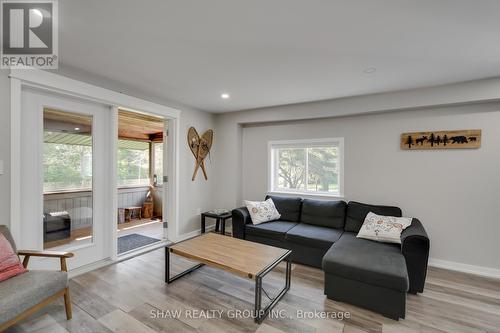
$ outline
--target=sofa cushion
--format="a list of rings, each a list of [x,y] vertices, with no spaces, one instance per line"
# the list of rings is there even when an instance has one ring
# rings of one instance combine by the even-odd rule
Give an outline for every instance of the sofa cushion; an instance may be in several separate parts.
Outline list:
[[[326,273],[361,282],[402,292],[407,292],[409,285],[408,276],[405,259],[400,250],[400,245],[381,243],[369,240],[356,238],[356,233],[344,232],[340,238],[328,251],[323,258],[322,266]]]
[[[286,197],[274,196],[266,195],[266,201],[269,197],[273,200],[274,204],[281,216],[280,220],[295,222],[299,222],[301,213],[302,199],[295,197]]]
[[[245,231],[247,235],[251,235],[263,237],[274,238],[284,240],[286,232],[298,224],[294,222],[279,220],[275,221],[265,222],[257,225],[249,224],[245,226],[246,230]]]
[[[300,223],[289,230],[286,235],[285,239],[290,242],[296,243],[316,248],[326,249],[330,248],[333,244],[335,242],[339,239],[343,232],[343,230],[303,223]]]
[[[10,320],[28,309],[65,288],[68,284],[67,272],[55,271],[29,271],[25,273],[14,277],[0,283],[0,323]]]
[[[303,223],[311,224],[319,226],[334,228],[343,228],[345,223],[346,206],[348,205],[343,201],[326,201],[318,200],[304,199],[302,204],[301,221]]]
[[[368,213],[372,212],[379,215],[402,217],[402,212],[400,208],[392,206],[370,205],[352,201],[350,201],[347,206],[346,219],[345,227],[345,231],[354,232],[358,233]]]

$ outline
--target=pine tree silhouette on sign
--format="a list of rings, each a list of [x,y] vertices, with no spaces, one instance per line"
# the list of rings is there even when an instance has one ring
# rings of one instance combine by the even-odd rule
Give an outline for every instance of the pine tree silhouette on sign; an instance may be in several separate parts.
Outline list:
[[[435,141],[438,146],[439,146],[442,141],[441,137],[438,135],[437,136]]]
[[[431,133],[430,138],[429,136],[428,142],[430,142],[431,146],[432,147],[433,147],[435,142],[435,138],[434,133]]]
[[[407,147],[411,149],[411,147],[414,143],[413,144],[413,139],[411,135],[409,135],[407,139],[406,144],[409,146]]]
[[[448,136],[445,134],[443,137],[443,145],[446,146],[449,141]]]

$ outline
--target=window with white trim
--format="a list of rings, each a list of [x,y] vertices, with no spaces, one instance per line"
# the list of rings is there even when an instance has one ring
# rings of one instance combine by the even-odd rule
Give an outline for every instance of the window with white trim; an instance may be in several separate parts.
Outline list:
[[[270,165],[269,166],[269,190],[272,192],[284,192],[319,195],[339,196],[343,195],[343,138],[333,138],[329,139],[318,139],[286,141],[275,141],[269,142]]]

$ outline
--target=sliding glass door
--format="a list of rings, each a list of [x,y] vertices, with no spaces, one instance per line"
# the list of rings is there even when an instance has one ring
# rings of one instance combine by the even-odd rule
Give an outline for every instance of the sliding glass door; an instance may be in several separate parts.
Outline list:
[[[21,145],[23,174],[22,188],[24,208],[21,215],[22,247],[34,249],[67,250],[75,253],[75,258],[69,261],[70,269],[99,261],[111,255],[110,234],[105,222],[112,218],[110,213],[111,195],[109,180],[112,173],[108,163],[111,143],[111,137],[109,133],[111,113],[107,106],[56,95],[34,91],[23,91],[23,107],[22,112],[23,132]],[[33,264],[46,268],[48,264],[42,261]]]

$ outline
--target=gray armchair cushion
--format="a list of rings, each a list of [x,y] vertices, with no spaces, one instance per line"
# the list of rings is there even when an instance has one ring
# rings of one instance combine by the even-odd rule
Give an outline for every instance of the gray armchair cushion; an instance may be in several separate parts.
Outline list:
[[[355,233],[344,232],[340,238],[328,251],[323,258],[322,266],[325,273],[341,277],[347,279],[353,280],[406,293],[409,287],[409,281],[405,259],[400,249],[400,245],[383,243],[357,238]]]
[[[304,223],[300,223],[288,231],[286,235],[286,239],[287,241],[304,245],[315,248],[325,249],[325,250],[331,247],[333,243],[337,241],[343,233],[343,229],[338,229],[319,226]]]
[[[285,234],[298,223],[287,221],[277,220],[275,221],[265,222],[257,225],[249,224],[246,225],[246,234],[249,235],[272,238],[283,240],[285,239]]]
[[[4,235],[5,237],[10,243],[15,253],[17,252],[15,243],[9,230],[6,225],[0,225],[0,233]]]
[[[0,283],[0,324],[13,318],[32,307],[38,304],[49,297],[62,290],[68,286],[68,277],[66,272],[56,271],[38,271],[30,271],[1,282]]]

